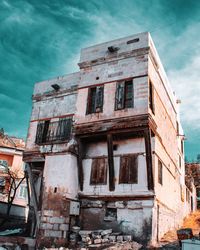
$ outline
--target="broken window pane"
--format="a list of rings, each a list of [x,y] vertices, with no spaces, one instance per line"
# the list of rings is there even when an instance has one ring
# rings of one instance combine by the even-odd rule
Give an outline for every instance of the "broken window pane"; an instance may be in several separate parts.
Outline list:
[[[137,155],[128,155],[124,156],[121,156],[120,159],[120,171],[119,180],[119,184],[134,184],[138,183],[138,160]]]
[[[115,110],[118,110],[126,108],[132,108],[133,106],[133,81],[131,80],[128,81],[118,82],[116,88],[115,106]]]
[[[102,184],[107,184],[107,159],[105,158],[96,158],[92,160],[91,173],[90,179],[90,183],[91,185]]]
[[[87,110],[87,114],[102,112],[103,110],[103,95],[104,87],[102,86],[97,86],[99,87],[90,88],[88,91],[88,99]]]
[[[162,163],[158,158],[158,184],[159,182],[162,186],[163,182],[163,167]]]

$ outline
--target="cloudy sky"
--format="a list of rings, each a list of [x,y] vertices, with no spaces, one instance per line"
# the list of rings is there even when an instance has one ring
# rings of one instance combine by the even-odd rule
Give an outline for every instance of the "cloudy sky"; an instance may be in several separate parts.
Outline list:
[[[31,98],[34,82],[73,72],[78,70],[77,64],[81,48],[95,44],[145,31],[150,31],[172,86],[178,97],[182,100],[181,109],[182,122],[187,139],[186,144],[186,156],[191,160],[196,158],[196,154],[200,152],[200,57],[199,53],[200,45],[200,1],[195,0],[95,0],[0,0],[0,57],[1,61],[0,72],[0,126],[9,134],[26,138],[29,117],[31,112]]]

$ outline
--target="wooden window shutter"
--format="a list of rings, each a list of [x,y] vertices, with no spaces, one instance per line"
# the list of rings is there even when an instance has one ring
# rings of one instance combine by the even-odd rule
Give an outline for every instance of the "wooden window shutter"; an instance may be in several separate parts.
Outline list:
[[[95,158],[97,159],[93,159],[92,162],[91,170],[90,183],[92,185],[102,184],[106,184],[107,182],[107,159],[103,158]]]
[[[122,184],[122,183],[131,184],[138,183],[138,163],[137,156],[135,155],[131,155],[127,156],[122,156],[120,159],[120,168],[119,183]]]
[[[96,110],[94,111],[98,112],[103,110],[103,95],[104,87],[102,86],[100,86],[96,88],[96,93],[95,104],[95,108]]]
[[[125,87],[124,89],[125,82],[119,82],[116,84],[116,88],[115,103],[115,110],[119,110],[124,108],[124,97]]]

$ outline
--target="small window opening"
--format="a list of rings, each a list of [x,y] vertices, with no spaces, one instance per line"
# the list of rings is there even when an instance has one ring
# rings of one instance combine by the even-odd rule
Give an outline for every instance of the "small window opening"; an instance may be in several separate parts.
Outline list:
[[[118,148],[118,145],[116,144],[113,145],[113,149],[115,152]]]
[[[113,221],[117,219],[117,209],[115,208],[108,208],[107,206],[105,215],[104,220],[107,221]]]
[[[151,80],[149,83],[149,107],[151,110],[153,114],[155,114],[154,99],[154,90]]]
[[[99,77],[97,75],[96,80],[99,80]]]
[[[158,159],[158,184],[159,182],[162,186],[163,182],[163,166],[162,162]]]
[[[57,193],[57,187],[54,188],[54,193]]]

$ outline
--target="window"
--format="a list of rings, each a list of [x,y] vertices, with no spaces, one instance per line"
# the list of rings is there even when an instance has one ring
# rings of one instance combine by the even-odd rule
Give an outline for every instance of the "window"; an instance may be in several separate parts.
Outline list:
[[[183,155],[184,149],[184,140],[182,138],[181,143],[181,151]]]
[[[181,162],[181,156],[179,154],[179,167],[180,169],[182,165]]]
[[[106,210],[105,214],[104,221],[115,221],[117,218],[117,209],[115,208],[111,208],[107,207]]]
[[[151,110],[153,114],[155,114],[154,99],[154,90],[151,80],[149,83],[149,107]]]
[[[163,167],[162,163],[158,158],[158,184],[159,182],[162,186],[163,182]]]
[[[27,187],[25,186],[20,186],[20,189],[18,197],[21,198],[26,199],[27,195]]]
[[[103,95],[104,87],[102,86],[97,86],[99,87],[90,88],[88,91],[88,97],[87,110],[87,114],[102,112],[103,110]]]
[[[118,81],[116,89],[115,104],[115,110],[120,110],[126,108],[132,108],[133,106],[133,81],[131,80],[127,81],[119,82]]]
[[[92,160],[91,172],[90,181],[90,185],[95,185],[99,184],[103,185],[107,184],[107,159],[105,158],[96,158]]]
[[[57,141],[68,140],[70,137],[71,133],[72,121],[72,117],[68,118],[60,118],[60,120],[55,122],[50,122],[50,120],[42,121],[39,122],[37,128],[36,139],[36,143],[43,143]]]
[[[121,156],[120,159],[120,171],[119,180],[119,184],[134,184],[138,183],[138,160],[136,155],[129,155],[125,156]]]

